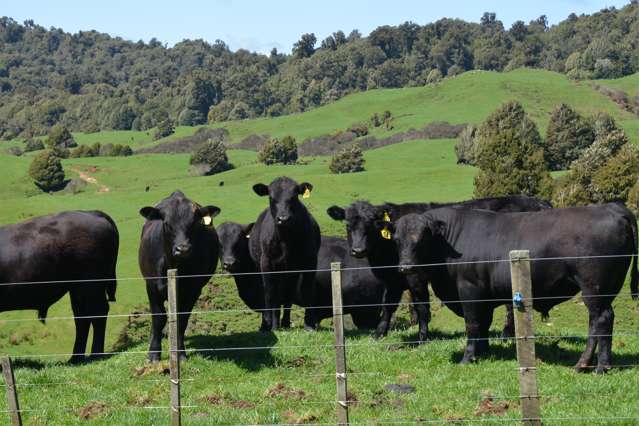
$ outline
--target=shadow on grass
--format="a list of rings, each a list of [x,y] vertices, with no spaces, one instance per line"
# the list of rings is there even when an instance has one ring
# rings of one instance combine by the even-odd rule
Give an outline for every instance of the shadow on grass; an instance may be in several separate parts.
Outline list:
[[[247,371],[257,371],[267,367],[275,367],[276,361],[271,352],[272,348],[278,341],[276,335],[270,332],[266,333],[258,332],[244,332],[231,335],[218,336],[214,335],[197,335],[187,338],[187,347],[199,350],[197,353],[204,358],[214,360],[226,360],[234,362],[237,365]]]

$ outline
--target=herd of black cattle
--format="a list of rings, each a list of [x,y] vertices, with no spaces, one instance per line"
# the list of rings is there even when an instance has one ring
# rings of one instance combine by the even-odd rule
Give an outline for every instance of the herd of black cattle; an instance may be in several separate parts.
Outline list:
[[[221,210],[215,206],[200,206],[178,190],[155,206],[142,208],[139,213],[146,218],[139,247],[139,265],[146,284],[152,318],[149,357],[153,362],[160,359],[162,331],[166,323],[167,269],[178,269],[178,349],[184,350],[184,334],[192,308],[219,263],[234,277],[239,295],[249,308],[262,314],[261,331],[290,327],[290,305],[305,307],[304,328],[314,330],[322,319],[332,316],[331,301],[330,262],[341,261],[344,306],[358,328],[375,328],[375,337],[385,336],[404,290],[410,290],[419,327],[418,341],[427,340],[430,317],[428,283],[447,307],[465,320],[468,340],[462,362],[471,362],[488,350],[488,333],[496,306],[506,305],[507,313],[503,335],[508,338],[514,334],[509,263],[493,261],[507,258],[510,249],[528,249],[533,259],[532,270],[534,308],[545,314],[556,305],[581,292],[589,314],[589,339],[576,368],[580,370],[588,368],[598,345],[596,372],[603,372],[611,367],[611,347],[614,316],[612,302],[622,287],[632,258],[631,293],[637,295],[637,225],[635,215],[620,203],[559,209],[553,209],[548,202],[525,196],[510,196],[446,204],[420,203],[374,205],[360,200],[345,208],[333,206],[326,211],[332,219],[345,222],[348,239],[321,236],[318,224],[299,198],[309,196],[312,185],[281,176],[269,185],[257,184],[252,187],[257,195],[269,198],[269,205],[251,225],[226,222],[215,228],[212,220]],[[43,322],[49,307],[69,291],[75,320],[76,336],[71,362],[83,361],[89,329],[93,325],[92,357],[103,353],[109,301],[115,301],[116,268],[119,240],[116,224],[103,212],[69,211],[0,227],[0,310],[36,309]]]

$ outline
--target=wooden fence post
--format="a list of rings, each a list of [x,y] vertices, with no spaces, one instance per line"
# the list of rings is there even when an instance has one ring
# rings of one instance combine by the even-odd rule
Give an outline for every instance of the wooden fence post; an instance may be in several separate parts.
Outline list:
[[[11,360],[9,356],[3,356],[1,360],[3,374],[5,383],[8,403],[8,409],[11,416],[11,424],[14,426],[22,426],[21,412],[19,406],[17,391],[15,384],[15,380]]]
[[[529,250],[512,250],[510,254],[510,267],[512,284],[517,356],[519,366],[520,400],[522,415],[522,425],[541,425],[540,407],[537,383],[537,373],[535,357],[535,346],[532,309],[533,303],[532,297],[530,259]]]
[[[341,277],[341,262],[332,262],[331,267],[332,295],[333,313],[333,320],[335,336],[336,366],[337,401],[336,405],[337,419],[337,425],[341,426],[349,424],[348,413],[347,386],[345,345],[344,338],[344,328],[342,298]]]
[[[168,291],[168,326],[169,348],[170,387],[171,423],[172,426],[181,426],[181,420],[180,385],[180,359],[178,349],[178,324],[177,277],[177,269],[172,269],[167,271]]]

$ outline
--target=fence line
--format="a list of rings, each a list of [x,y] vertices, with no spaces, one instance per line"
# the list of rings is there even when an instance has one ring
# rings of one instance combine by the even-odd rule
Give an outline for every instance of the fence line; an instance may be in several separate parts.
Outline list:
[[[420,302],[400,301],[396,303],[379,303],[343,305],[343,308],[359,308],[374,307],[424,305],[438,305],[471,303],[512,302],[512,298],[494,298],[490,299],[469,299],[465,300],[457,299],[444,301],[440,299],[434,301]],[[167,315],[167,313],[135,312],[134,313],[78,316],[64,316],[40,318],[24,318],[0,319],[0,323],[24,322],[60,320],[90,319],[103,318],[131,318],[161,316]],[[188,314],[193,315],[223,314],[230,313],[257,313],[280,310],[283,311],[297,309],[332,309],[332,305],[319,305],[315,306],[309,306],[270,308],[262,308],[255,310],[248,308],[220,309],[206,310],[180,311],[175,314],[182,315]],[[609,298],[634,298],[632,294],[621,293],[615,294],[591,295],[579,295],[579,298],[584,299]],[[566,301],[574,299],[578,294],[571,296],[543,296],[526,298],[526,300],[550,300],[565,299]],[[349,311],[341,315],[350,315]]]
[[[371,270],[380,269],[393,269],[403,266],[417,268],[422,268],[442,266],[467,265],[494,263],[509,263],[510,259],[488,259],[486,260],[433,263],[419,264],[389,265],[376,266],[346,267],[339,270],[344,271]],[[113,281],[125,281],[155,279],[166,279],[166,276],[142,276],[138,277],[100,278],[73,280],[56,280],[34,281],[10,282],[1,282],[0,286],[51,284],[90,283],[101,283]],[[280,274],[295,274],[313,272],[330,272],[331,268],[320,268],[316,269],[308,269],[277,271],[255,272],[231,273],[227,272],[210,274],[200,274],[178,275],[178,278],[195,278],[214,277],[231,278],[235,276],[265,275]],[[594,255],[530,258],[529,261],[587,260],[594,259],[628,258],[639,257],[639,254],[617,254],[615,255]]]

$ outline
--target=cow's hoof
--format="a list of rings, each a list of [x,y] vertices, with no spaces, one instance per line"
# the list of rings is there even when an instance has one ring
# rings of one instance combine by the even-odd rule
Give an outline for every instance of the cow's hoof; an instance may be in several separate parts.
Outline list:
[[[601,375],[605,374],[609,371],[611,367],[607,365],[598,365],[595,371],[596,374]]]
[[[148,360],[151,364],[152,363],[160,362],[161,356],[162,355],[158,352],[159,353],[150,353],[148,356]]]
[[[178,357],[181,362],[184,361],[188,360],[186,359],[188,358],[186,353],[182,352],[180,352]]]
[[[74,355],[69,359],[68,363],[71,364],[81,364],[85,362],[86,360],[85,356],[83,355]]]
[[[313,324],[305,324],[304,326],[304,330],[309,331],[317,331],[317,325]]]
[[[510,329],[505,329],[502,331],[501,338],[505,340],[509,340],[513,338],[514,336],[514,332]]]
[[[283,329],[290,329],[291,327],[291,323],[289,322],[285,323],[282,323],[280,328]]]
[[[89,358],[89,361],[98,361],[104,359],[106,359],[107,355],[103,353],[99,353],[97,354],[91,354]]]
[[[385,337],[387,333],[383,332],[376,331],[373,335],[373,337],[375,340],[379,340]]]
[[[589,370],[588,363],[578,362],[574,367],[575,372],[580,373],[585,372]]]
[[[460,362],[459,363],[460,365],[464,365],[473,364],[477,362],[477,358],[474,356],[464,356]]]

